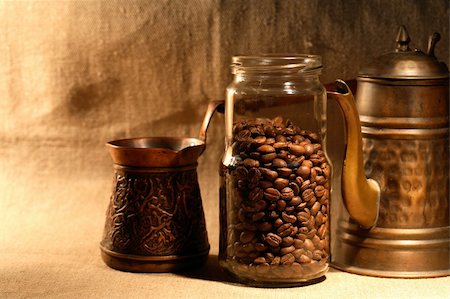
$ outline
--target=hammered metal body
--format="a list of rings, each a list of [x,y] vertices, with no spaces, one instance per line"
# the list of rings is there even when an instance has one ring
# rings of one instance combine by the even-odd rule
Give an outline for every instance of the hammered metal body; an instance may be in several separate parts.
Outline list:
[[[362,127],[365,174],[380,183],[381,191],[379,216],[376,227],[370,230],[361,229],[352,219],[341,216],[337,229],[337,240],[332,262],[335,267],[351,272],[366,275],[388,277],[430,277],[450,275],[449,177],[449,122],[448,79],[430,80],[410,80],[404,81],[358,78],[358,87],[356,95]]]
[[[137,272],[164,272],[175,271],[196,266],[205,261],[208,255],[209,247],[203,210],[197,177],[196,166],[179,167],[167,169],[157,168],[127,167],[115,165],[114,187],[107,213],[103,239],[101,243],[102,257],[109,266],[116,269]]]

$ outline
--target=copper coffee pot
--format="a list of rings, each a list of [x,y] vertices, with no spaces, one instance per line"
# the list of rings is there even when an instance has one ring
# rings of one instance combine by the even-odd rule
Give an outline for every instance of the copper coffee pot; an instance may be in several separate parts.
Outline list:
[[[341,215],[337,226],[336,239],[332,254],[332,263],[335,267],[354,273],[376,276],[391,277],[429,277],[450,275],[449,180],[449,73],[445,64],[438,61],[434,55],[434,49],[441,36],[436,32],[429,39],[427,54],[417,50],[412,51],[409,47],[410,40],[406,28],[401,26],[396,40],[397,46],[394,52],[382,56],[361,70],[357,79],[356,100],[361,122],[365,174],[380,183],[381,191],[379,213],[376,225],[370,230],[360,227],[351,215]],[[343,187],[343,197],[352,197],[353,190]]]
[[[107,265],[115,269],[134,272],[171,272],[199,266],[206,261],[210,248],[207,235],[204,213],[197,176],[197,160],[206,148],[206,131],[214,112],[219,109],[221,102],[211,102],[205,115],[198,138],[158,137],[135,138],[110,141],[107,145],[114,163],[114,185],[106,218],[103,238],[100,246],[102,258]]]

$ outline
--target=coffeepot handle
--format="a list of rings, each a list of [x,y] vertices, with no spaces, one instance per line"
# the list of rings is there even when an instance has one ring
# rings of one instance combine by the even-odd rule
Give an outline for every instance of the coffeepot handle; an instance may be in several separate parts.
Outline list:
[[[374,180],[366,178],[364,171],[362,147],[362,138],[360,120],[355,101],[350,89],[345,82],[341,80],[336,80],[337,92],[327,92],[327,96],[337,101],[344,114],[347,140],[346,145],[345,156],[342,174],[342,193],[344,204],[349,213],[351,218],[364,228],[370,228],[376,225],[379,212],[380,190],[379,184]]]
[[[210,122],[215,112],[217,111],[221,113],[224,113],[224,109],[225,101],[221,100],[216,100],[218,101],[210,101],[201,126],[199,133],[199,139],[203,141],[206,145],[206,142],[207,130]]]

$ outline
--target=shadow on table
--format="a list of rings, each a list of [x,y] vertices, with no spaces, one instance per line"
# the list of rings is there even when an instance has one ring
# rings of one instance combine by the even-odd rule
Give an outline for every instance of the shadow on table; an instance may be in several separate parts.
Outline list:
[[[223,282],[233,284],[237,283],[228,275],[223,271],[219,264],[218,257],[217,255],[209,255],[207,261],[202,267],[185,271],[174,273],[178,275],[191,278],[212,281]]]
[[[232,277],[226,273],[222,269],[219,264],[218,257],[217,255],[209,255],[207,261],[202,267],[195,269],[176,273],[177,275],[195,279],[199,279],[203,280],[221,282],[234,285],[247,286],[238,282]],[[299,285],[294,285],[290,287],[298,287],[312,285],[322,282],[326,279],[325,275],[309,282],[303,283]],[[334,269],[330,268],[331,273],[335,271]]]

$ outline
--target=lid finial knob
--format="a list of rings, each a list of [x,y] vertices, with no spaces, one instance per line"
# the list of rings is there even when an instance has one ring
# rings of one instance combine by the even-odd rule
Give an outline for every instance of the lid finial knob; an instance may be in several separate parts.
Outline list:
[[[411,51],[411,49],[409,47],[410,38],[405,26],[404,25],[400,26],[396,39],[397,45],[397,46],[395,50],[397,52],[402,52]]]

